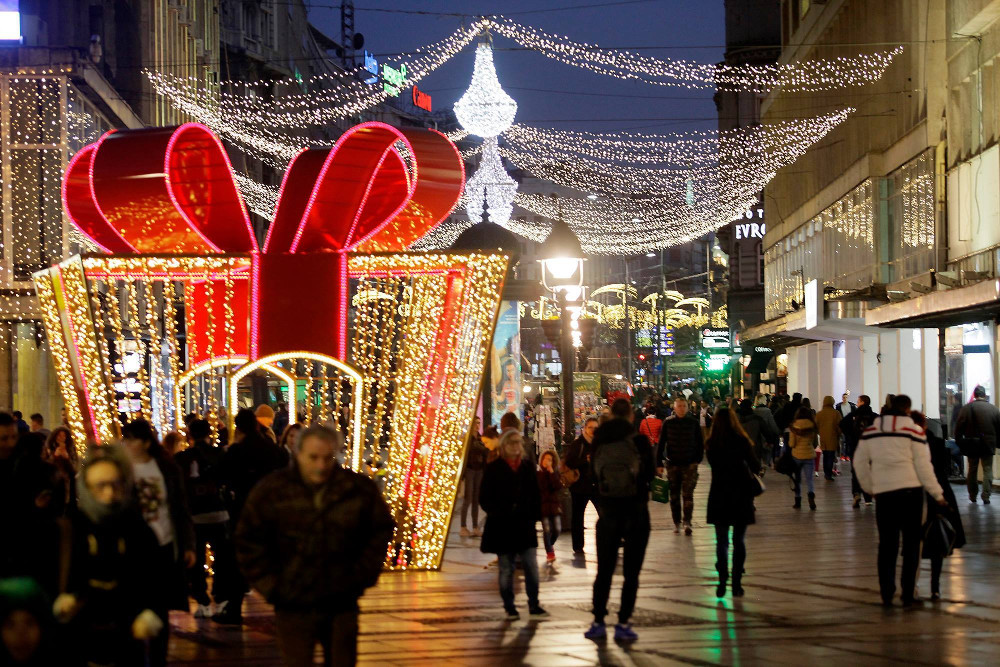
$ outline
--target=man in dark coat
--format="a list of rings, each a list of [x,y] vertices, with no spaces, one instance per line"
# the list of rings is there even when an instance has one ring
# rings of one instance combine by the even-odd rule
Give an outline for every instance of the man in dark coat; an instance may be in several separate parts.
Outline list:
[[[365,590],[377,583],[395,525],[374,481],[339,466],[334,455],[343,449],[342,435],[323,426],[314,425],[301,432],[295,445],[295,466],[272,473],[253,489],[243,509],[236,533],[237,560],[246,578],[274,608],[277,641],[286,665],[312,665],[315,643],[321,643],[327,663],[354,665],[357,652],[358,600]]]
[[[587,419],[583,425],[582,434],[567,446],[564,458],[565,466],[576,473],[578,479],[570,484],[569,488],[571,496],[571,523],[572,543],[574,554],[582,554],[584,549],[584,517],[588,503],[593,503],[594,487],[590,471],[590,461],[593,451],[593,444],[594,433],[598,425],[598,420],[592,417]]]
[[[992,461],[997,446],[1000,433],[1000,410],[988,401],[985,389],[981,386],[976,386],[973,392],[973,401],[962,407],[957,419],[955,429],[956,439],[977,438],[980,445],[971,449],[979,455],[966,455],[969,460],[967,475],[967,484],[970,501],[975,504],[978,488],[978,468],[981,463],[983,473],[982,498],[984,504],[990,504],[991,489],[993,476]]]
[[[858,404],[840,423],[840,429],[844,435],[846,456],[852,461],[852,481],[853,507],[858,508],[863,499],[867,505],[872,505],[872,496],[863,490],[859,484],[853,462],[854,455],[862,432],[873,423],[876,416],[870,405],[870,397],[862,394],[858,398]]]
[[[631,408],[627,399],[616,399],[611,406],[612,419],[599,426],[594,437],[591,473],[597,486],[595,496],[599,517],[596,530],[598,567],[593,589],[593,608],[594,622],[584,635],[591,640],[606,637],[605,620],[612,578],[617,562],[619,549],[623,547],[623,582],[615,639],[621,641],[634,641],[637,637],[629,622],[635,605],[639,583],[639,577],[650,533],[650,521],[648,508],[649,488],[655,469],[652,446],[646,437],[636,433]],[[631,475],[628,495],[611,495],[610,488],[621,484],[622,474]]]
[[[686,535],[692,535],[693,494],[698,478],[698,465],[703,460],[704,450],[702,431],[697,418],[688,413],[688,403],[682,399],[677,399],[674,404],[674,414],[663,422],[656,459],[658,466],[663,466],[665,460],[670,489],[670,501],[675,533],[679,533],[682,518]],[[681,502],[683,496],[683,516]]]
[[[511,429],[502,434],[498,448],[500,456],[486,466],[480,494],[480,505],[487,515],[480,548],[483,553],[494,553],[498,555],[499,577],[499,588],[507,619],[516,621],[520,616],[514,604],[513,577],[515,562],[519,557],[524,567],[525,587],[528,598],[530,616],[534,618],[546,617],[547,613],[539,604],[538,596],[539,580],[536,554],[537,544],[536,524],[541,518],[541,499],[534,465],[525,460],[522,437],[519,431]]]

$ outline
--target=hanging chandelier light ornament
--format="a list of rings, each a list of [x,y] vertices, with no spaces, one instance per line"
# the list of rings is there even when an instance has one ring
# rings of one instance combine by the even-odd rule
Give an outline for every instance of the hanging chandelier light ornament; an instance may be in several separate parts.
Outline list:
[[[484,198],[488,207],[489,220],[495,224],[504,225],[509,222],[517,189],[517,183],[504,169],[500,155],[496,137],[489,137],[483,142],[482,159],[476,172],[466,183],[466,209],[469,220],[476,221],[482,218]]]
[[[513,122],[517,109],[517,104],[502,88],[498,79],[493,60],[493,48],[487,33],[485,39],[477,46],[473,77],[469,88],[455,104],[454,109],[458,120],[464,129],[470,133],[484,138],[495,137],[510,127]]]

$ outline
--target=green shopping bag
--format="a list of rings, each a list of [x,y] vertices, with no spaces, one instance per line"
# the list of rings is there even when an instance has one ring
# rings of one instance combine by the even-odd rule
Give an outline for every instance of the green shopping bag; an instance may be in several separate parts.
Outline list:
[[[656,502],[663,503],[669,503],[669,481],[663,477],[654,477],[651,482],[650,486],[651,490],[651,499]]]

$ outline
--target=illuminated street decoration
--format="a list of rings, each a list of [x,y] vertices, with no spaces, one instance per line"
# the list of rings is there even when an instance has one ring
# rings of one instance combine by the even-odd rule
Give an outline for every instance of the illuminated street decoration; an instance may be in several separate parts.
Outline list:
[[[382,477],[397,528],[386,562],[393,569],[439,567],[486,355],[507,267],[506,256],[477,254],[417,254],[405,250],[453,211],[465,179],[457,150],[441,133],[418,129],[399,130],[380,123],[365,123],[349,130],[333,148],[301,150],[286,173],[275,217],[262,248],[258,248],[225,153],[216,137],[202,125],[113,132],[81,151],[67,169],[62,190],[67,214],[80,231],[109,253],[73,257],[33,276],[69,421],[77,442],[111,441],[120,436],[120,418],[150,417],[161,432],[176,428],[182,414],[192,410],[214,421],[224,408],[232,419],[249,375],[272,377],[307,423],[341,424],[348,440],[347,466]],[[115,388],[136,391],[123,410],[116,403]],[[186,344],[178,345],[177,320],[185,324]]]

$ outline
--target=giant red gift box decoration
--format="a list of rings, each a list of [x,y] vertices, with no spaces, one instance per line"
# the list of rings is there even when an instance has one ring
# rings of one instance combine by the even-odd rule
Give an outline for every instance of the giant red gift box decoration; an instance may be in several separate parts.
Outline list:
[[[253,404],[258,396],[279,397],[308,422],[329,422],[347,431],[346,464],[379,476],[399,525],[386,562],[391,567],[438,567],[508,259],[502,255],[406,253],[406,249],[450,214],[462,192],[465,172],[455,146],[437,131],[365,123],[352,128],[331,148],[302,150],[290,164],[282,183],[277,210],[260,249],[221,142],[203,125],[110,132],[77,153],[66,169],[63,188],[65,210],[79,231],[105,254],[82,254],[34,276],[70,426],[78,442],[114,440],[121,420],[143,415],[163,432],[177,427],[181,415],[193,411],[210,416]]]

